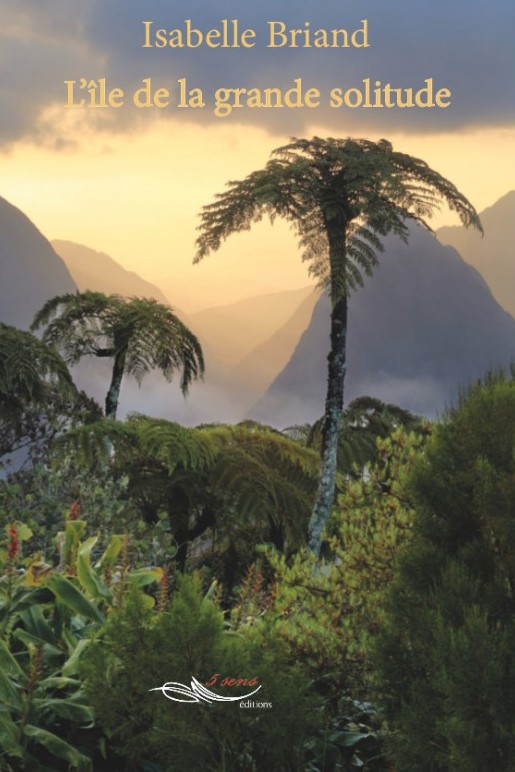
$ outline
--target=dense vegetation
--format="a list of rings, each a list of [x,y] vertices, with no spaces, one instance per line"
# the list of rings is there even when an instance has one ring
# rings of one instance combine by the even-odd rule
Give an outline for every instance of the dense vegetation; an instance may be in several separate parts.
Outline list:
[[[513,769],[515,757],[515,453],[515,383],[501,378],[489,379],[483,386],[474,388],[435,433],[414,473],[411,488],[416,513],[410,547],[402,557],[389,599],[386,624],[379,635],[379,679],[389,726],[388,747],[397,771],[426,770],[466,772]]]
[[[394,406],[368,398],[358,399],[345,410],[338,457],[338,491],[319,560],[307,548],[307,529],[319,466],[320,423],[279,431],[253,423],[188,427],[139,415],[116,422],[74,389],[65,365],[56,352],[27,334],[5,327],[0,344],[8,354],[12,344],[20,354],[4,360],[0,416],[3,475],[0,488],[2,527],[0,598],[0,768],[8,770],[307,770],[417,770],[511,770],[514,756],[513,606],[515,382],[499,376],[477,385],[444,420],[433,426]],[[160,687],[172,681],[189,687],[193,677],[225,698],[260,690],[242,702],[186,704],[167,699]]]

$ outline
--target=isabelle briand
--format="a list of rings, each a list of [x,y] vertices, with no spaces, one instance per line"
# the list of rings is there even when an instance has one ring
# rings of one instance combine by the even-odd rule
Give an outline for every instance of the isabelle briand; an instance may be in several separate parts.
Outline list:
[[[209,29],[202,29],[194,24],[191,19],[186,19],[181,26],[170,29],[156,28],[153,21],[142,21],[144,33],[143,48],[198,48],[202,46],[209,48],[253,48],[259,42],[256,30],[243,27],[238,19],[222,19],[217,27]],[[370,46],[368,39],[368,20],[360,20],[359,26],[354,29],[341,28],[329,29],[314,29],[309,21],[302,22],[300,27],[289,27],[282,21],[267,21],[266,48],[366,48]]]

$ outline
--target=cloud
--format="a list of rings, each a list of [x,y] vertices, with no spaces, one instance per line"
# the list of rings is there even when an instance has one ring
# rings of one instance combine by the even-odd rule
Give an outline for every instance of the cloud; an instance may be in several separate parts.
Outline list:
[[[201,121],[252,122],[283,133],[301,133],[307,122],[327,126],[340,134],[369,130],[446,131],[473,125],[506,125],[514,123],[515,87],[515,49],[511,38],[515,23],[515,8],[511,0],[472,1],[465,5],[459,0],[436,0],[426,3],[403,0],[328,0],[323,3],[262,0],[260,4],[245,4],[231,0],[214,4],[198,0],[148,0],[144,3],[128,3],[124,0],[90,0],[18,0],[15,8],[3,9],[1,41],[0,141],[7,142],[29,135],[38,140],[48,137],[48,108],[65,103],[65,80],[102,78],[130,93],[148,76],[156,86],[175,89],[179,78],[186,77],[190,85],[201,87],[209,103],[216,87],[288,87],[301,75],[305,86],[320,88],[323,105],[311,111],[285,108],[238,109],[226,118],[215,118],[211,109],[168,109],[167,115]],[[349,108],[329,109],[327,96],[330,88],[362,88],[365,78],[398,87],[419,89],[427,78],[433,78],[435,88],[448,87],[452,92],[452,105],[444,110]],[[153,21],[156,28],[183,29],[186,18],[202,31],[220,27],[221,19],[239,19],[240,27],[256,30],[256,46],[251,49],[198,49],[144,48],[143,20]],[[317,29],[357,29],[367,19],[370,46],[365,49],[268,48],[268,21],[283,21],[288,28]],[[150,113],[127,106],[110,113],[106,128],[131,130]],[[88,115],[94,121],[105,120],[101,110]]]

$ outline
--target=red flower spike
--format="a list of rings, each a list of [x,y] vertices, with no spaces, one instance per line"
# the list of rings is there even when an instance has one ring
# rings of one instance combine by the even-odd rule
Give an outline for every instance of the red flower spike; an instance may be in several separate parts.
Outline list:
[[[74,500],[71,505],[68,512],[68,517],[70,521],[72,521],[77,520],[80,514],[80,505],[78,500]]]
[[[20,542],[18,536],[18,532],[17,528],[16,523],[12,522],[9,528],[9,536],[8,559],[11,561],[15,560],[18,556],[20,552]]]

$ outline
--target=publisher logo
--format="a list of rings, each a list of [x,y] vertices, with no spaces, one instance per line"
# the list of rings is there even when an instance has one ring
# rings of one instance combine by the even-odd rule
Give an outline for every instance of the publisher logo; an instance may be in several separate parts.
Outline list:
[[[160,687],[155,687],[148,691],[161,691],[166,698],[175,702],[190,703],[196,703],[205,702],[210,704],[216,702],[228,703],[229,702],[241,702],[249,698],[260,690],[262,686],[258,686],[253,690],[242,695],[233,696],[228,694],[220,695],[208,689],[194,677],[192,677],[190,686],[185,685],[178,682],[166,682]],[[257,684],[256,679],[224,679],[220,682],[220,686],[253,686]],[[211,685],[217,684],[216,676],[220,674],[215,674],[207,683]]]

